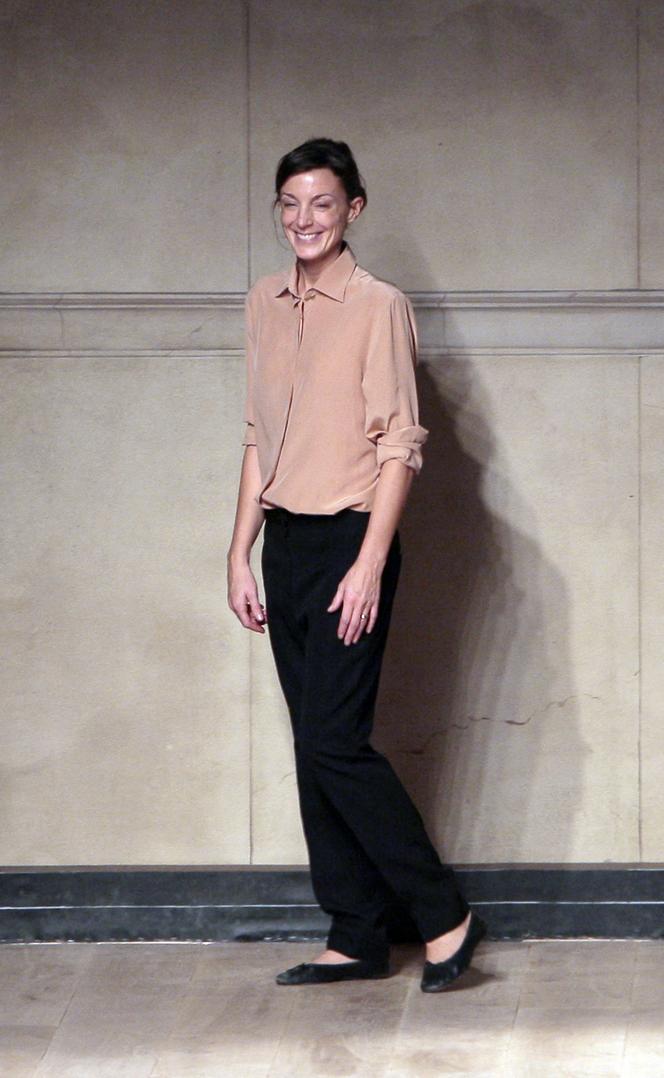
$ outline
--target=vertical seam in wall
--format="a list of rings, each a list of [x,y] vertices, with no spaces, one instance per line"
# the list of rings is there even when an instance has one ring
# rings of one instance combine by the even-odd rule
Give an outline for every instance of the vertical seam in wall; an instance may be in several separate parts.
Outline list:
[[[641,429],[642,401],[641,375],[642,371],[642,356],[638,356],[637,364],[637,566],[637,665],[638,671],[637,694],[637,792],[638,858],[642,862],[643,854],[642,821],[642,609],[642,433]],[[636,125],[636,283],[637,290],[641,287],[641,157],[640,44],[640,0],[636,0],[635,21],[635,69]]]
[[[251,284],[252,276],[251,253],[251,67],[250,33],[251,25],[251,0],[245,0],[245,84],[246,106],[246,158],[245,163],[246,181],[247,233],[247,291]]]
[[[642,375],[643,357],[639,355],[637,373],[637,447],[638,457],[637,468],[638,472],[637,511],[637,619],[638,674],[637,695],[637,770],[638,792],[637,798],[638,818],[638,853],[639,861],[643,860],[642,728],[642,692],[643,670],[642,630],[643,608],[642,573]],[[641,30],[641,0],[636,0],[636,39],[635,43],[636,77],[636,230],[637,288],[641,288],[642,275],[641,266],[641,50],[640,46]]]
[[[638,463],[637,520],[637,615],[638,619],[637,634],[638,662],[637,705],[637,742],[638,814],[638,855],[640,863],[643,858],[642,793],[642,690],[643,668],[642,641],[642,602],[643,598],[642,583],[642,420],[642,372],[643,356],[639,356],[637,372],[637,441]]]
[[[635,48],[636,54],[635,58],[636,62],[636,287],[641,289],[641,280],[642,276],[641,269],[641,83],[640,38],[641,34],[640,15],[640,0],[636,2],[636,35]]]
[[[251,265],[251,178],[250,174],[251,154],[251,99],[250,46],[251,0],[244,0],[245,28],[245,92],[246,146],[245,169],[246,177],[247,247],[247,291],[250,287],[252,270]],[[253,657],[253,633],[249,633],[248,675],[249,679],[248,704],[248,734],[249,740],[248,753],[249,763],[248,816],[249,838],[249,864],[254,864],[253,825],[253,786],[254,774],[253,751]]]

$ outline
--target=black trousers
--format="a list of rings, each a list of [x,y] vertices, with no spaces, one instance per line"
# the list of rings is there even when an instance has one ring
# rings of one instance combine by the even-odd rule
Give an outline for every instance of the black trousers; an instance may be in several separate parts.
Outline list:
[[[339,583],[358,555],[370,514],[347,508],[333,515],[295,514],[279,507],[266,511],[261,561],[266,598],[268,632],[278,675],[292,723],[300,813],[309,856],[312,885],[318,903],[331,918],[327,946],[351,957],[381,959],[388,951],[386,911],[396,895],[407,909],[423,940],[430,940],[460,924],[470,908],[458,889],[452,868],[442,864],[427,835],[421,816],[386,758],[372,747],[370,741],[381,666],[401,564],[400,536],[396,531],[383,572],[378,618],[371,634],[363,632],[358,642],[347,646],[336,636],[341,611],[327,612]]]

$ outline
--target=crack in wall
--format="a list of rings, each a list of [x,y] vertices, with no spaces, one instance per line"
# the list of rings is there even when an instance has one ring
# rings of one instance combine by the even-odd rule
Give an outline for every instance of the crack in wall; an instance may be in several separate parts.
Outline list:
[[[469,715],[466,722],[452,722],[445,726],[435,730],[427,737],[423,744],[416,748],[400,750],[403,755],[414,756],[424,755],[435,738],[445,736],[450,730],[468,730],[473,723],[484,722],[495,722],[512,726],[522,727],[528,725],[535,717],[543,715],[552,708],[562,708],[572,700],[579,699],[583,697],[597,701],[603,702],[602,697],[588,693],[569,695],[561,699],[550,700],[544,707],[539,708],[523,719],[502,719],[495,716],[482,715],[478,716]]]

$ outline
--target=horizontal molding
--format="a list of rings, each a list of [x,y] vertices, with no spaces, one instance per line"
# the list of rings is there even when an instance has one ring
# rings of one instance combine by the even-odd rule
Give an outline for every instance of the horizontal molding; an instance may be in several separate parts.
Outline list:
[[[307,866],[143,867],[112,866],[59,868],[8,868],[0,871],[0,942],[187,940],[276,940],[323,939],[330,921],[315,902]],[[488,920],[490,939],[574,938],[664,938],[664,865],[621,864],[519,865],[455,865],[459,883],[470,904]],[[393,942],[416,941],[419,937],[406,912],[396,902],[387,919]]]
[[[27,359],[31,358],[60,359],[82,358],[87,359],[120,358],[168,358],[174,356],[195,359],[207,358],[218,359],[240,359],[244,357],[244,350],[237,348],[215,348],[197,349],[189,347],[185,349],[167,348],[162,349],[120,348],[56,349],[0,349],[0,359]]]
[[[452,355],[549,355],[664,354],[664,290],[610,290],[606,291],[450,292],[409,292],[416,310],[422,358]],[[241,356],[244,343],[244,293],[0,293],[0,353],[7,358],[29,355],[34,357],[119,356]]]
[[[161,310],[166,308],[197,309],[243,309],[245,293],[122,293],[84,292],[80,293],[0,293],[0,309],[57,310]]]
[[[408,293],[415,307],[420,309],[457,308],[486,309],[490,308],[513,309],[550,307],[558,309],[608,307],[623,308],[664,307],[664,290],[624,290],[494,291],[432,291]],[[178,292],[146,293],[95,292],[67,293],[42,293],[0,293],[0,308],[119,309],[160,309],[167,307],[225,309],[243,308],[246,292],[218,292],[200,293]]]
[[[162,358],[173,357],[199,359],[203,358],[237,360],[244,359],[244,351],[238,348],[176,349],[148,349],[128,348],[75,350],[71,349],[0,349],[0,360],[40,358],[47,359]],[[524,347],[451,347],[447,349],[427,347],[419,347],[419,362],[435,364],[439,360],[454,357],[562,357],[604,357],[608,356],[633,357],[648,355],[664,356],[664,347],[647,349],[611,348],[567,348],[541,347],[536,349]]]

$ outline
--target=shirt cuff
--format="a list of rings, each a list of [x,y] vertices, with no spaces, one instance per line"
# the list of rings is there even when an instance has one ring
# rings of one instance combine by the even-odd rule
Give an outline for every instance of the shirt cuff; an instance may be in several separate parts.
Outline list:
[[[422,448],[428,437],[429,431],[420,425],[416,425],[389,431],[381,432],[376,439],[377,457],[377,463],[380,468],[387,459],[398,459],[418,473],[422,470]]]

